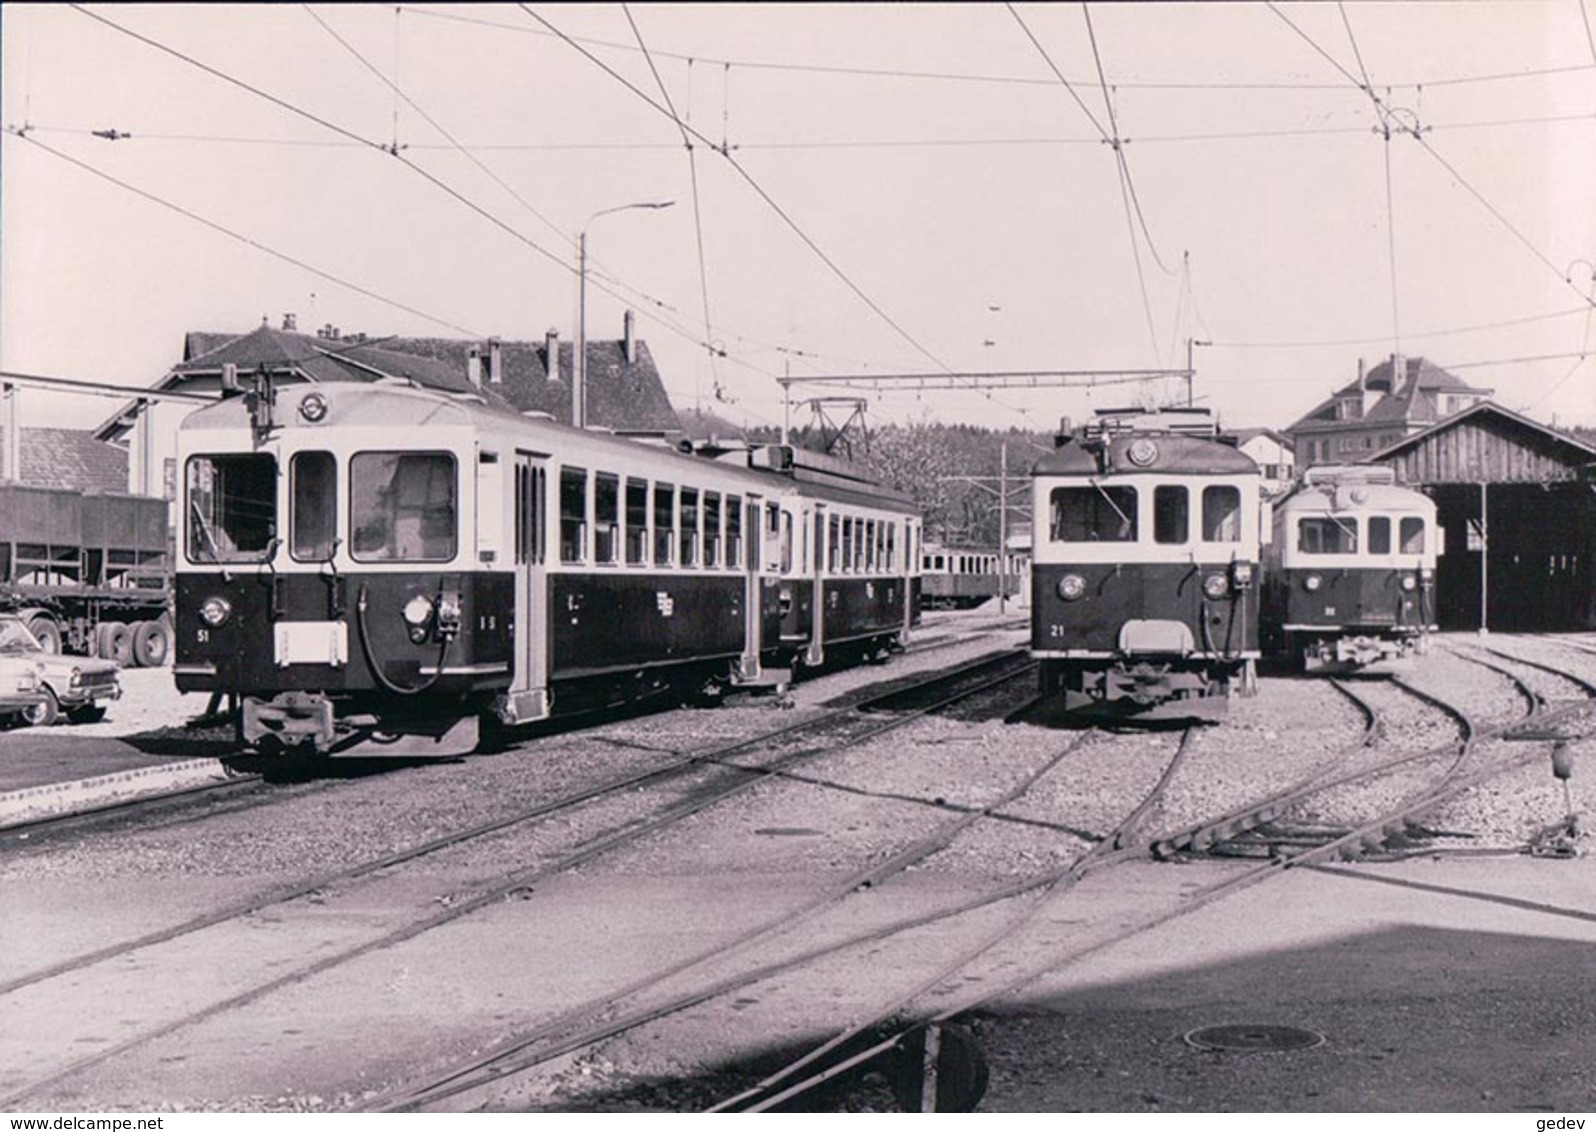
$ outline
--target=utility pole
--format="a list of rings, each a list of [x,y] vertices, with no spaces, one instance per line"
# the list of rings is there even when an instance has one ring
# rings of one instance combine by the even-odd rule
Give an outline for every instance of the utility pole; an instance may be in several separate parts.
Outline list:
[[[1000,616],[1006,615],[1008,566],[1007,542],[1008,520],[1007,486],[1008,472],[1007,441],[1003,441],[1000,448],[999,531],[999,604]]]
[[[1186,393],[1186,407],[1194,407],[1194,356],[1193,351],[1195,346],[1210,346],[1213,342],[1206,340],[1195,340],[1189,337],[1186,341],[1187,349],[1187,361],[1185,373]]]

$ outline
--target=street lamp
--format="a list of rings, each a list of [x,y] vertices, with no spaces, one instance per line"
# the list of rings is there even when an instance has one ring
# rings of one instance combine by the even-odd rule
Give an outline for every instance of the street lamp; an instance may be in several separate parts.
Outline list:
[[[638,209],[663,209],[673,206],[675,202],[671,200],[656,202],[636,202],[600,210],[590,215],[579,234],[579,308],[578,329],[573,371],[572,422],[576,428],[586,428],[586,323],[587,229],[598,217],[617,212]]]

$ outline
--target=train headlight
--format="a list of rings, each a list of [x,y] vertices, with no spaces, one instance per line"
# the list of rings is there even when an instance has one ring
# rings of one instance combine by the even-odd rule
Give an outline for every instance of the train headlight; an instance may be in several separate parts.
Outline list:
[[[213,596],[204,600],[199,607],[199,614],[202,620],[209,626],[213,628],[220,627],[229,619],[232,611],[230,603],[223,597]]]
[[[1415,589],[1417,584],[1415,577],[1410,573],[1402,575],[1401,582],[1401,588],[1405,591],[1411,591]]]
[[[326,417],[328,410],[328,402],[321,393],[313,392],[305,396],[300,402],[299,411],[303,419],[309,423],[318,423]]]
[[[1086,590],[1086,583],[1084,578],[1077,574],[1072,573],[1066,575],[1058,582],[1057,589],[1058,594],[1064,601],[1073,601],[1082,597]]]
[[[1229,590],[1229,583],[1224,574],[1210,574],[1203,581],[1203,591],[1208,598],[1217,600],[1226,596]]]
[[[1309,574],[1304,578],[1303,583],[1305,589],[1309,592],[1317,592],[1320,588],[1323,580],[1316,574]]]
[[[401,615],[408,628],[410,639],[415,643],[420,643],[425,639],[428,624],[434,614],[434,606],[431,599],[423,595],[415,595],[410,598],[402,608]]]
[[[439,634],[447,638],[459,634],[462,621],[462,598],[460,593],[455,591],[446,591],[439,594],[436,604],[436,615]]]

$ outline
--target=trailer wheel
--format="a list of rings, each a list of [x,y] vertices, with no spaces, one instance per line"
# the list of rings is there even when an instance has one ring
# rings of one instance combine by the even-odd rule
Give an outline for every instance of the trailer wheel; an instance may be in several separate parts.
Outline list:
[[[160,667],[166,663],[170,650],[170,636],[165,626],[159,621],[144,621],[133,627],[131,646],[132,658],[139,667]]]
[[[124,667],[128,666],[132,658],[132,638],[128,625],[118,622],[101,622],[96,631],[97,655],[102,658],[115,660],[118,664]]]
[[[38,615],[28,621],[27,627],[40,644],[46,653],[58,655],[61,651],[61,632],[55,621],[48,616]]]

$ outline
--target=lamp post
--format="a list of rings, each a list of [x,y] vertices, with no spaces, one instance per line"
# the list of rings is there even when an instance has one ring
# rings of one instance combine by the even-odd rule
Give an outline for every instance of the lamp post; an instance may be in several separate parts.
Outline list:
[[[579,299],[578,328],[573,371],[572,408],[572,423],[574,427],[585,428],[586,422],[586,291],[587,269],[587,229],[598,217],[627,210],[644,209],[656,210],[671,207],[675,201],[636,202],[599,210],[590,215],[579,234],[578,248],[579,268]]]

